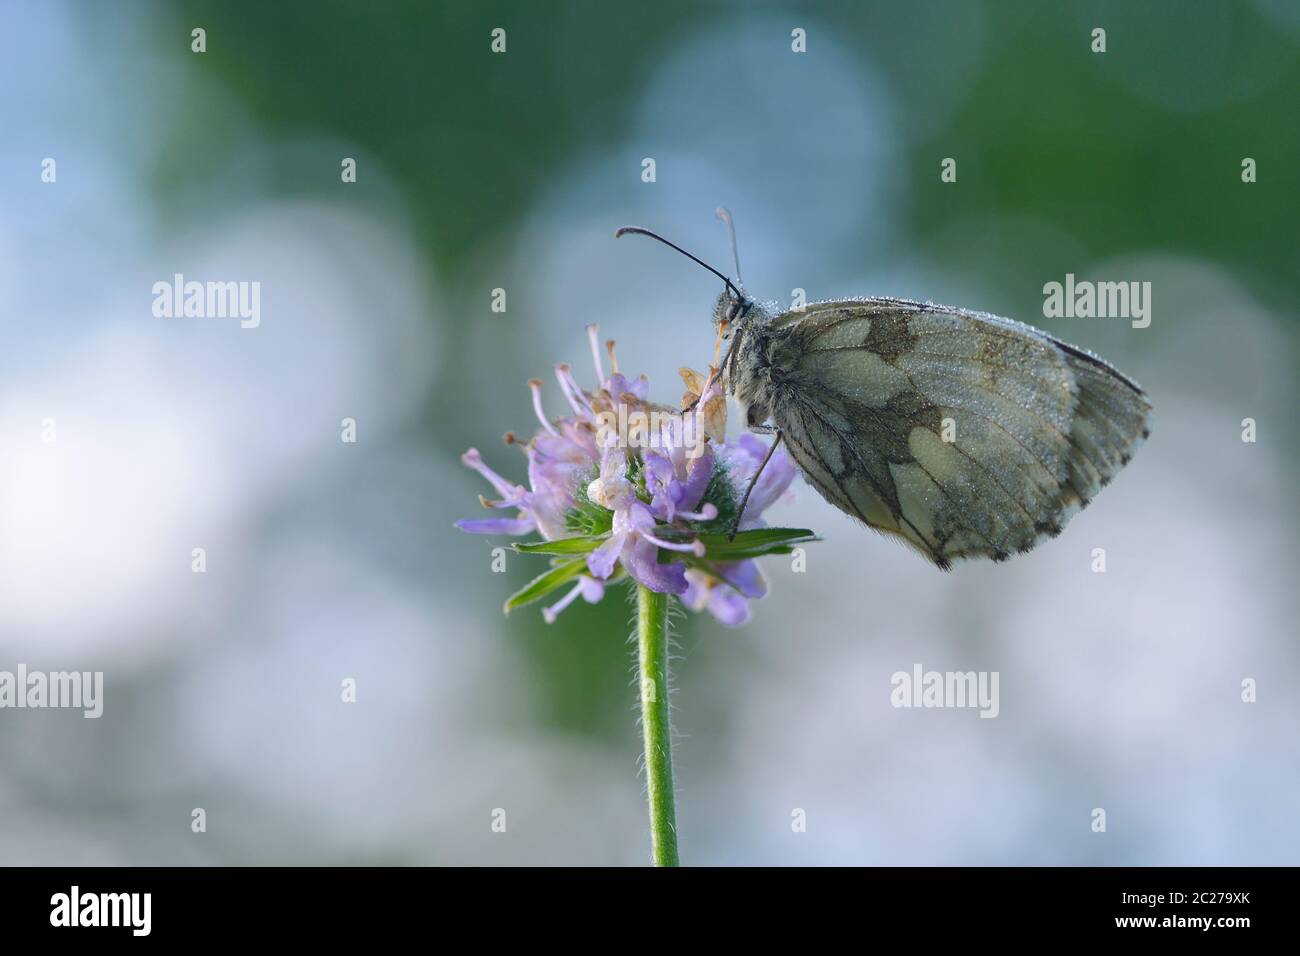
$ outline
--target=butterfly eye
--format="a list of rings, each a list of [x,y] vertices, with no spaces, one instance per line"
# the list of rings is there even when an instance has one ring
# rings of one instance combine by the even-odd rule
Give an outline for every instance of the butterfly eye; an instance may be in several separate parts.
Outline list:
[[[726,316],[729,322],[733,322],[739,318],[746,316],[752,307],[752,301],[745,299],[732,299],[728,305]]]

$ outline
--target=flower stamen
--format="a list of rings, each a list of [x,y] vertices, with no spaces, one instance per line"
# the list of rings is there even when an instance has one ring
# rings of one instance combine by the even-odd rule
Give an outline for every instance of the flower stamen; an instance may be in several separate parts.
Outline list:
[[[549,624],[554,623],[560,613],[574,601],[582,591],[583,586],[580,581],[556,603],[541,610],[545,622]]]
[[[591,412],[590,403],[572,375],[570,366],[566,363],[559,363],[555,368],[557,380],[566,399],[577,415],[582,416],[589,416]]]
[[[586,326],[590,344],[598,382],[605,382],[605,377],[600,356],[600,350],[598,340],[598,326],[594,323]]]
[[[541,392],[542,384],[541,380],[536,379],[532,379],[527,383],[532,395],[533,406],[537,417],[546,431],[553,436],[558,436],[558,433],[546,416],[541,401]]]
[[[476,471],[492,484],[495,489],[506,498],[517,499],[523,495],[524,490],[521,486],[512,484],[499,475],[483,462],[477,449],[471,448],[461,455],[462,463]]]
[[[706,548],[703,543],[697,539],[690,542],[679,543],[666,541],[647,532],[641,532],[641,536],[644,540],[665,550],[684,553],[691,553],[698,557],[704,557]]]
[[[677,517],[692,521],[711,521],[717,518],[719,512],[717,506],[710,502],[706,502],[698,512],[682,511],[677,511]]]

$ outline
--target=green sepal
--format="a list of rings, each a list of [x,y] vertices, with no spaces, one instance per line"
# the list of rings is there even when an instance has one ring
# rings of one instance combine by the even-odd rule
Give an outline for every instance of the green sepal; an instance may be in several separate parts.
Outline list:
[[[514,594],[505,602],[504,609],[506,613],[542,598],[573,580],[586,570],[586,560],[584,556],[564,561],[557,561],[552,568],[534,579]]]
[[[729,540],[726,533],[704,533],[697,536],[705,547],[705,558],[717,561],[732,561],[759,557],[770,554],[788,554],[797,546],[821,540],[809,529],[773,528],[760,528],[737,533],[734,539]],[[669,534],[669,529],[664,530],[665,537]]]
[[[606,536],[588,535],[578,535],[547,541],[540,541],[515,543],[511,546],[517,553],[532,554],[566,555],[585,554],[594,550],[607,540]]]

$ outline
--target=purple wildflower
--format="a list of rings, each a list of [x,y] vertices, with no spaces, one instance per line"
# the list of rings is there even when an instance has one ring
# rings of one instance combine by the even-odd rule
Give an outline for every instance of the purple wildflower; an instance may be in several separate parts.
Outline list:
[[[644,376],[629,381],[619,370],[612,342],[607,344],[613,371],[605,376],[594,325],[589,328],[599,388],[589,393],[580,388],[567,365],[556,366],[557,379],[572,413],[552,421],[541,403],[541,381],[529,382],[540,430],[524,448],[528,461],[528,488],[508,481],[485,464],[477,450],[469,449],[461,460],[490,482],[499,497],[479,499],[489,509],[514,513],[512,517],[457,521],[458,528],[472,533],[522,535],[536,530],[547,543],[569,538],[574,548],[550,550],[567,556],[569,564],[557,568],[560,578],[574,582],[561,599],[542,612],[548,622],[578,597],[592,604],[602,599],[606,583],[622,572],[651,590],[676,594],[693,610],[708,610],[723,623],[736,626],[749,619],[749,601],[765,595],[767,586],[753,557],[729,561],[715,526],[719,506],[706,498],[712,489],[734,508],[768,448],[750,433],[731,444],[719,444],[725,429],[725,403],[720,382],[683,369],[688,389],[682,412],[648,402],[649,383]],[[786,493],[796,469],[784,450],[776,451],[754,488],[739,530],[765,527],[760,513]],[[717,555],[711,555],[700,534],[711,533]],[[716,491],[714,477],[725,475],[725,486]],[[528,601],[550,591],[549,584]]]

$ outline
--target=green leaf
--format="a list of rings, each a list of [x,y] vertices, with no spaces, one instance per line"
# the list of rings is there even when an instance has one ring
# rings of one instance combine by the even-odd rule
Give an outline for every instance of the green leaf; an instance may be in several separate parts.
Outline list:
[[[595,550],[605,540],[605,536],[579,535],[547,541],[526,542],[513,544],[513,548],[517,553],[563,555],[585,554]]]
[[[586,569],[586,559],[580,557],[558,563],[548,571],[539,576],[514,594],[505,602],[504,609],[506,613],[520,607],[538,600],[576,578]]]
[[[714,560],[740,560],[770,554],[789,554],[794,546],[819,541],[810,529],[763,528],[739,532],[732,541],[723,533],[705,533],[698,536],[705,546],[707,558]]]

